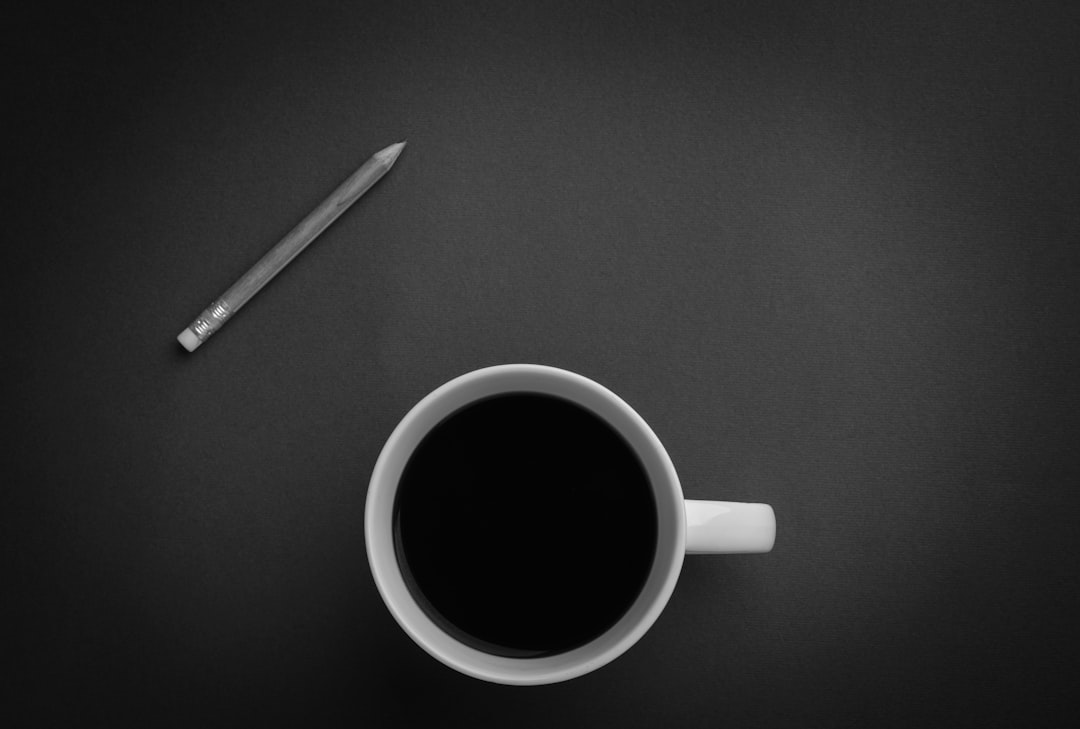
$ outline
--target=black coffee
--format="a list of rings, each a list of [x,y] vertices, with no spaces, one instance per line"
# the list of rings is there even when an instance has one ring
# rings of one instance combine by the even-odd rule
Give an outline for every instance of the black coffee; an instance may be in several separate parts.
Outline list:
[[[591,641],[616,623],[636,599],[651,568],[657,540],[657,511],[647,476],[636,454],[615,430],[591,411],[561,398],[529,393],[510,393],[478,401],[448,416],[424,438],[405,467],[394,504],[394,529],[396,556],[410,588],[429,617],[456,638],[485,652],[508,656],[535,657],[567,651]]]

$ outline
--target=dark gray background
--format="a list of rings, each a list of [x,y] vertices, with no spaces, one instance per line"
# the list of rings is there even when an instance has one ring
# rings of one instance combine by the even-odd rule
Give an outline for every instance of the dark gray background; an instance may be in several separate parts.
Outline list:
[[[1077,687],[1078,531],[1080,184],[1080,17],[1075,3],[300,3],[54,7],[6,23],[4,193],[4,446],[0,496],[3,614],[8,727],[104,721],[114,725],[821,726],[1060,726],[1074,717],[1065,696]],[[779,517],[778,545],[770,556],[691,558],[657,626],[617,663],[568,684],[529,689],[487,685],[445,669],[409,641],[382,605],[365,563],[362,522],[366,483],[381,445],[405,411],[434,386],[475,367],[522,360],[570,368],[613,388],[648,420],[670,451],[689,497],[771,502]],[[173,340],[188,322],[371,153],[405,137],[410,143],[394,170],[207,345],[189,356]]]

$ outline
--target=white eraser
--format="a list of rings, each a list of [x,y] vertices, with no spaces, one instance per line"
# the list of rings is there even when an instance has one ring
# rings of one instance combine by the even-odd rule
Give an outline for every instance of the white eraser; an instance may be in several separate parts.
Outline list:
[[[187,351],[192,352],[200,345],[200,341],[190,327],[184,330],[177,338],[179,342]]]

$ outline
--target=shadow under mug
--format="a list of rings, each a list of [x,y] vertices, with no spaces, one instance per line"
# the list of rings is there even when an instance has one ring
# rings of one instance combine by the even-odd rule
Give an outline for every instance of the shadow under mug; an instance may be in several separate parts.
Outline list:
[[[479,369],[456,378],[433,391],[410,410],[389,437],[378,458],[369,485],[365,515],[365,537],[370,568],[384,602],[398,623],[423,649],[447,665],[470,676],[502,684],[529,685],[553,683],[577,677],[605,665],[629,649],[653,624],[671,596],[686,554],[762,553],[772,550],[775,536],[775,520],[772,508],[764,504],[685,500],[674,466],[660,441],[645,421],[617,395],[586,377],[561,369],[533,364],[508,364]],[[412,453],[433,427],[466,405],[491,396],[514,392],[540,393],[568,399],[600,416],[629,443],[645,467],[657,507],[657,542],[652,567],[635,602],[613,626],[589,642],[568,652],[532,658],[508,657],[487,653],[458,641],[429,618],[407,586],[394,551],[393,510],[398,483]]]

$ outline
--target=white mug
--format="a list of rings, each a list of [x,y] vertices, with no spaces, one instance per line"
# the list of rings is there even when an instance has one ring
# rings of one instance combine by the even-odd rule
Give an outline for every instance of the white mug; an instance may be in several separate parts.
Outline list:
[[[412,639],[435,658],[466,675],[502,684],[531,685],[559,682],[590,672],[612,661],[639,640],[657,618],[671,596],[686,554],[764,553],[773,549],[776,519],[770,505],[684,499],[676,471],[664,447],[645,421],[617,395],[590,379],[562,369],[532,364],[507,364],[476,370],[451,380],[426,396],[406,414],[387,440],[376,463],[369,485],[365,516],[365,536],[370,567],[381,596],[395,619]],[[394,551],[393,508],[399,480],[412,453],[432,428],[464,406],[490,396],[513,392],[532,392],[565,398],[595,413],[621,434],[639,457],[647,473],[656,502],[658,520],[656,550],[651,570],[635,602],[611,628],[580,647],[559,654],[525,658],[490,654],[460,642],[429,619],[407,586]],[[612,545],[614,556],[619,545]]]

